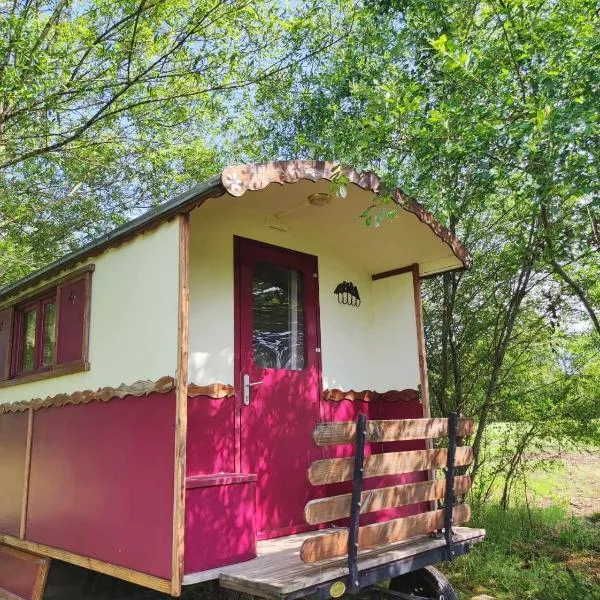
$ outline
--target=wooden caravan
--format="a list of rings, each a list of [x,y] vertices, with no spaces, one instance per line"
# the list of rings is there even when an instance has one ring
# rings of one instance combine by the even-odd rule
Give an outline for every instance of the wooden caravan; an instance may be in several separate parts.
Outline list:
[[[376,176],[313,160],[227,167],[220,175],[0,291],[0,564],[0,589],[17,597],[34,597],[17,589],[15,552],[27,553],[36,560],[58,559],[177,596],[185,585],[218,578],[223,585],[267,597],[298,597],[318,588],[323,596],[338,594],[334,582],[356,589],[348,569],[356,569],[360,588],[383,576],[403,575],[407,564],[434,564],[451,544],[457,553],[483,537],[482,531],[456,528],[454,539],[427,535],[447,524],[448,514],[433,510],[432,503],[448,494],[448,482],[432,479],[435,469],[448,466],[449,451],[430,442],[449,433],[447,419],[429,419],[426,364],[421,317],[420,278],[470,266],[468,252],[429,212],[398,189],[391,191],[397,215],[369,228],[360,215],[373,206],[381,184]],[[294,589],[264,568],[268,561],[299,577]],[[468,477],[460,475],[451,488],[458,495],[469,489]],[[456,465],[468,465],[471,451],[457,447]],[[367,419],[362,451],[354,449],[362,433],[358,415]],[[346,566],[348,542],[356,533],[358,546]],[[456,506],[455,524],[468,518],[468,509]],[[470,434],[471,421],[458,421],[460,436]],[[360,483],[356,481],[357,456],[365,455]],[[346,195],[334,193],[341,181],[348,182]],[[362,514],[349,510],[362,499]],[[32,575],[38,596],[41,578]]]

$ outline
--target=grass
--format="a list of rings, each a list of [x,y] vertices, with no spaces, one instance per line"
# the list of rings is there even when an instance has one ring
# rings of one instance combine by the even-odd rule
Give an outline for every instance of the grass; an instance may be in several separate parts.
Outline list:
[[[582,519],[568,516],[562,507],[502,510],[493,504],[476,513],[472,521],[473,526],[484,527],[487,531],[487,538],[485,542],[474,547],[469,555],[442,566],[462,600],[466,600],[477,594],[489,594],[501,600],[600,600],[600,524],[589,519]]]
[[[470,554],[442,566],[458,593],[461,600],[466,600],[478,594],[487,594],[501,600],[600,600],[600,449],[596,447],[560,449],[550,442],[539,448],[527,463],[527,486],[519,482],[511,493],[511,502],[519,507],[504,512],[498,504],[502,483],[501,479],[493,486],[489,503],[474,512],[470,525],[487,529],[487,538],[483,543],[474,546]],[[488,447],[492,457],[499,451],[502,441],[510,432],[509,424],[498,423],[489,428]]]
[[[536,441],[533,449],[524,454],[522,464],[526,473],[526,488],[521,480],[516,482],[511,492],[511,502],[523,502],[526,496],[529,503],[540,507],[560,506],[566,508],[569,513],[578,516],[588,516],[600,510],[600,447],[565,441],[559,442],[549,439]],[[516,443],[515,434],[518,430],[518,424],[508,423],[492,423],[486,432],[484,447],[484,461],[478,480],[485,488],[489,469],[498,463],[504,443],[511,449]],[[503,480],[500,476],[492,487],[491,499],[499,502],[502,490]]]
[[[580,516],[588,516],[600,512],[600,449],[591,449],[586,452],[572,453],[564,453],[549,469],[537,469],[528,475],[528,487],[532,500],[537,506],[548,506],[557,505],[566,507],[570,513]]]

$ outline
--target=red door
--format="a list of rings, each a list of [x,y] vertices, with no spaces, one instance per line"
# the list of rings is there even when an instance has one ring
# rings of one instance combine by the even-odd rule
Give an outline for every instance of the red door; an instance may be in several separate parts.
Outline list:
[[[319,416],[320,368],[317,261],[316,257],[236,237],[237,288],[236,327],[238,334],[236,362],[240,393],[238,399],[241,463],[242,472],[257,474],[256,525],[258,535],[263,538],[289,534],[304,528],[303,509],[307,500],[315,496],[307,480],[306,470],[311,461],[320,457],[320,452],[312,442],[312,432]]]

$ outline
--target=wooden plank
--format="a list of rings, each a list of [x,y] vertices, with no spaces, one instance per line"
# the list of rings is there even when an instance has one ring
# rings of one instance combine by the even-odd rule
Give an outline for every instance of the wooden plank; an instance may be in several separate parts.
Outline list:
[[[300,561],[300,548],[304,540],[314,536],[315,532],[306,533],[259,541],[257,545],[258,557],[249,561],[189,574],[184,577],[183,585],[192,585],[200,582],[219,579],[222,587],[232,588],[239,585],[241,590],[262,597],[279,597],[347,575],[347,559],[338,557],[325,563],[309,564]],[[445,539],[420,536],[411,539],[365,551],[359,555],[358,562],[361,571],[376,566],[401,560],[411,560],[421,553],[445,546]],[[481,541],[485,535],[485,530],[460,527],[453,528],[455,542],[468,541],[474,543]]]
[[[221,383],[214,383],[201,386],[193,383],[188,383],[188,397],[206,396],[207,397],[218,399],[229,397],[233,397],[235,394],[235,389],[233,385]]]
[[[424,327],[420,271],[418,263],[414,263],[412,266],[414,301],[417,336],[418,357],[419,365],[421,392],[421,398],[423,405],[423,415],[429,418],[430,412],[428,382],[425,338]]]
[[[414,303],[419,367],[421,396],[423,407],[423,417],[429,418],[431,415],[429,397],[428,378],[426,348],[423,314],[422,297],[420,270],[418,263],[414,263],[412,267],[413,291],[413,299]],[[426,449],[433,449],[433,441],[430,439],[426,439]],[[436,510],[437,506],[437,501],[431,501],[429,506],[430,510]],[[428,473],[428,479],[431,480],[435,479],[435,472],[431,469]]]
[[[365,550],[382,545],[401,541],[417,535],[427,534],[442,528],[444,521],[444,510],[442,509],[362,527],[359,530],[359,550]],[[303,542],[300,555],[303,561],[307,563],[312,563],[323,560],[347,555],[348,537],[348,529],[343,529],[330,534],[318,535]],[[457,524],[467,521],[470,517],[470,507],[464,504],[453,507],[453,521]]]
[[[181,593],[181,584],[184,572],[185,493],[187,418],[188,378],[189,316],[189,213],[185,213],[179,216],[179,269],[178,320],[178,339],[176,390],[176,421],[175,444],[173,524],[172,568],[171,595],[178,597]]]
[[[56,559],[95,571],[161,592],[170,593],[171,589],[171,581],[112,564],[92,558],[79,555],[63,550],[17,538],[12,536],[0,534],[0,543],[11,547],[40,555],[44,557]]]
[[[21,507],[19,538],[25,539],[28,504],[31,462],[32,439],[34,414],[32,408],[28,408],[28,419],[27,432],[26,449],[24,471],[24,477]]]
[[[51,559],[44,557],[45,558],[40,558],[40,562],[33,592],[31,600],[43,600],[45,590],[50,567]]]
[[[300,559],[298,549],[294,549],[294,557],[289,557],[290,552],[272,554],[268,556],[261,556],[248,563],[222,568],[219,579],[221,587],[233,589],[264,598],[281,598],[287,595],[310,589],[317,585],[343,577],[348,575],[347,561],[344,557],[314,564],[303,563]],[[420,536],[416,538],[366,551],[360,554],[358,560],[359,570],[364,571],[381,565],[405,561],[410,562],[417,556],[444,546],[445,540],[426,536]],[[461,532],[454,536],[455,541],[468,541],[473,544],[482,541],[486,531],[458,527],[454,530]],[[188,581],[192,583],[192,577]]]
[[[434,449],[430,450],[421,450],[385,453],[372,455],[365,458],[364,467],[364,477],[371,477],[404,473],[418,471],[423,471],[445,467],[447,462],[447,449]],[[348,481],[352,480],[353,473],[354,457],[317,460],[312,463],[308,470],[308,480],[313,485],[321,485]],[[472,447],[458,447],[456,451],[455,465],[460,466],[470,465],[473,458]]]
[[[429,439],[435,439],[448,436],[448,418],[422,418],[420,419],[383,420],[370,420],[367,425],[367,440],[371,442],[380,442]],[[350,444],[354,442],[356,430],[356,425],[354,421],[345,422],[326,422],[318,423],[313,433],[313,441],[320,446],[339,444]],[[468,436],[474,433],[474,423],[472,419],[460,418],[458,422],[458,436]]]
[[[399,275],[413,272],[414,265],[412,264],[407,266],[397,268],[382,272],[374,274],[371,277],[372,281],[376,281],[381,279]]]
[[[323,390],[322,398],[326,401],[338,402],[342,400],[369,402],[373,401],[396,402],[400,402],[419,401],[419,390],[407,388],[402,390],[389,390],[385,392],[377,392],[373,390],[343,390],[336,388]]]
[[[363,491],[361,497],[361,514],[444,498],[446,483],[445,478],[432,481],[427,481]],[[316,499],[307,503],[304,513],[306,522],[311,525],[333,521],[343,518],[349,517],[351,505],[351,493],[325,498]],[[455,494],[464,494],[468,492],[471,486],[471,478],[465,475],[455,477]]]

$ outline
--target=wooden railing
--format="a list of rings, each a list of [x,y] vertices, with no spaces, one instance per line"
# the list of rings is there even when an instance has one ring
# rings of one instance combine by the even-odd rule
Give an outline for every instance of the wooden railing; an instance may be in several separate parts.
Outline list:
[[[305,520],[312,525],[350,517],[350,527],[310,537],[302,544],[301,557],[304,562],[310,563],[348,555],[351,581],[358,581],[356,562],[358,552],[382,545],[401,541],[414,536],[443,530],[451,557],[452,526],[467,521],[470,517],[470,508],[464,504],[455,504],[455,496],[467,493],[471,485],[470,476],[454,476],[455,467],[470,465],[474,456],[470,447],[456,447],[457,437],[472,435],[474,428],[472,419],[459,419],[453,414],[446,419],[367,420],[367,416],[360,414],[356,422],[335,422],[319,423],[312,436],[317,445],[355,444],[355,457],[323,459],[313,462],[308,469],[309,482],[315,486],[350,481],[354,482],[352,493],[312,500],[305,506]],[[376,511],[444,499],[444,508],[364,526],[359,525],[359,515]],[[365,442],[393,442],[411,440],[435,439],[448,436],[448,448],[392,452],[364,456]],[[446,468],[445,478],[367,490],[362,489],[363,479],[381,476],[439,469]]]

